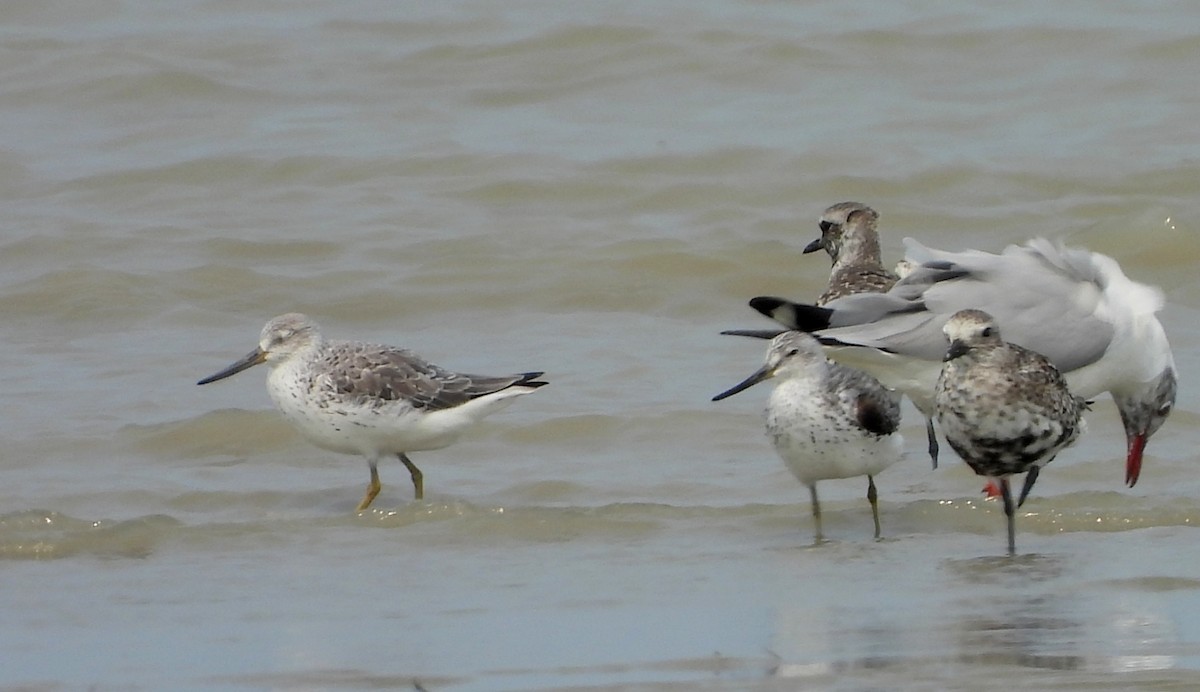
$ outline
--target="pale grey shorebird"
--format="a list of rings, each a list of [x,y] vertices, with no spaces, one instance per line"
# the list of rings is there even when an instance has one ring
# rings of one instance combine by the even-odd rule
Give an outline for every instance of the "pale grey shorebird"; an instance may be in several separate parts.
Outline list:
[[[906,275],[912,271],[912,264],[902,259],[893,273],[883,266],[878,231],[879,214],[872,208],[859,202],[846,201],[832,205],[825,209],[819,220],[820,237],[810,243],[802,251],[807,254],[824,249],[831,259],[832,266],[827,288],[816,300],[815,305],[823,306],[841,297],[861,293],[880,293],[888,291],[899,279],[902,272]],[[926,415],[927,448],[933,468],[937,468],[939,447],[932,418]]]
[[[1167,336],[1156,315],[1165,302],[1160,289],[1130,280],[1114,259],[1102,254],[1057,244],[1038,238],[995,254],[976,250],[949,252],[930,249],[906,238],[906,259],[918,265],[887,293],[847,295],[824,306],[804,305],[773,297],[752,298],[750,306],[786,326],[817,335],[833,359],[867,370],[887,385],[907,394],[927,417],[934,413],[933,393],[946,343],[941,329],[952,314],[962,309],[978,308],[993,316],[1009,341],[1044,355],[1064,374],[1073,394],[1089,399],[1109,391],[1120,414],[1127,441],[1125,482],[1132,487],[1139,478],[1145,445],[1170,415],[1176,397],[1177,373]],[[767,337],[777,332],[734,330],[727,333]]]
[[[1074,443],[1086,427],[1082,414],[1088,405],[1082,398],[1072,395],[1062,374],[1042,355],[1002,340],[1001,332],[990,315],[978,310],[962,310],[951,316],[942,329],[950,343],[936,385],[934,399],[938,423],[949,444],[976,473],[999,485],[1007,521],[1009,555],[1015,554],[1015,511],[1024,501],[1031,485],[1028,481],[1014,506],[1009,478],[1021,473],[1035,474],[1064,448]]]
[[[352,341],[324,340],[315,322],[300,313],[289,313],[271,319],[262,329],[259,346],[237,362],[197,383],[201,385],[221,380],[265,361],[271,368],[266,382],[269,394],[283,415],[313,444],[328,451],[366,456],[370,469],[370,483],[357,511],[364,511],[382,489],[376,464],[385,456],[395,454],[410,472],[416,499],[423,499],[423,474],[407,455],[411,452],[439,449],[450,445],[482,418],[507,406],[516,397],[528,394],[548,383],[539,379],[543,372],[528,372],[505,376],[484,376],[455,373],[436,366],[405,349]]]
[[[819,480],[847,478],[866,475],[868,479],[867,497],[872,509],[875,537],[879,539],[881,532],[874,476],[903,457],[903,437],[897,432],[900,418],[899,398],[866,373],[831,362],[826,357],[819,343],[807,334],[790,331],[774,337],[767,352],[765,364],[741,383],[714,397],[713,401],[724,399],[772,377],[780,379],[769,398],[766,410],[766,428],[777,452],[793,475],[810,490],[816,541],[822,540],[821,514],[816,485]]]

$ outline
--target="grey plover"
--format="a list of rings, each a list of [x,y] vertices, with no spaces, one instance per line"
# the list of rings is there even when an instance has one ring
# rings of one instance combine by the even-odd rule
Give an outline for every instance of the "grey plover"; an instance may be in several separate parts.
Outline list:
[[[878,213],[871,208],[859,202],[842,202],[830,206],[823,213],[819,221],[821,236],[807,245],[802,252],[806,254],[824,249],[833,262],[827,289],[817,298],[816,305],[822,305],[846,295],[868,292],[874,293],[887,291],[898,280],[897,276],[883,266],[877,229]]]
[[[325,340],[313,320],[295,312],[272,318],[263,328],[258,347],[230,366],[197,382],[201,385],[221,380],[265,361],[271,368],[266,382],[269,394],[281,412],[312,444],[329,451],[366,456],[370,469],[370,483],[357,511],[366,510],[381,490],[377,464],[383,456],[395,454],[410,472],[416,499],[423,499],[423,474],[406,454],[446,447],[484,417],[508,405],[515,397],[528,394],[548,383],[539,379],[543,372],[529,372],[503,376],[482,376],[455,373],[436,366],[405,349],[352,341]]]
[[[1031,484],[1027,483],[1018,502],[1014,503],[1010,486],[1011,475],[1036,472],[1060,451],[1074,442],[1086,427],[1082,417],[1087,402],[1071,393],[1064,377],[1043,355],[1004,341],[993,317],[982,311],[969,309],[954,313],[942,328],[949,344],[935,389],[934,399],[939,427],[949,444],[977,474],[998,483],[1007,519],[1009,555],[1015,552],[1015,509],[1023,502]]]
[[[1090,399],[1106,391],[1111,394],[1122,419],[1127,442],[1125,482],[1132,487],[1139,478],[1144,446],[1170,415],[1176,398],[1177,371],[1163,326],[1155,315],[1165,304],[1161,290],[1129,279],[1114,259],[1102,254],[1035,239],[996,254],[975,250],[954,253],[929,249],[908,238],[906,258],[918,266],[886,293],[849,295],[822,306],[804,305],[769,296],[752,299],[751,306],[788,327],[816,334],[834,359],[866,370],[886,384],[907,394],[927,417],[933,412],[933,387],[938,376],[945,343],[941,328],[958,309],[979,308],[992,315],[1010,341],[1044,355],[1064,374],[1074,394]],[[736,329],[733,334],[755,333]]]
[[[816,485],[818,481],[867,475],[868,481],[867,497],[872,509],[876,539],[881,533],[874,476],[903,457],[903,438],[897,431],[900,418],[899,398],[866,373],[828,361],[817,341],[807,334],[792,331],[780,334],[772,340],[763,366],[739,384],[712,398],[716,402],[773,377],[780,379],[769,398],[766,410],[766,430],[777,452],[793,475],[810,489],[816,541],[822,540],[821,514]]]
[[[819,221],[821,236],[805,247],[803,253],[808,254],[824,249],[831,259],[832,267],[827,288],[817,299],[815,305],[822,306],[844,296],[862,293],[880,293],[888,291],[899,279],[902,271],[904,276],[912,272],[913,264],[902,259],[897,265],[895,272],[888,271],[882,264],[880,244],[877,227],[879,215],[873,208],[858,202],[842,202],[827,207]],[[927,447],[933,468],[937,469],[939,448],[931,414],[926,414]]]

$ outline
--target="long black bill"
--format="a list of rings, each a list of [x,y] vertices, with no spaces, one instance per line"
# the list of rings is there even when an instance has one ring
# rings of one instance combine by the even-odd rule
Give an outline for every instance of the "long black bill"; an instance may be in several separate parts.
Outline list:
[[[725,330],[719,333],[722,335],[728,335],[749,337],[768,340],[772,339],[788,330],[784,329],[760,330],[736,329],[734,330]]]
[[[774,375],[774,371],[771,367],[764,365],[764,366],[737,385],[713,397],[712,401],[718,401],[729,397],[751,387],[756,384],[770,378]]]
[[[266,358],[266,353],[259,348],[256,349],[226,368],[216,373],[197,382],[198,385],[203,385],[223,379],[227,378],[260,363],[264,362]]]
[[[818,238],[811,242],[802,250],[802,254],[809,254],[824,249],[824,238]]]

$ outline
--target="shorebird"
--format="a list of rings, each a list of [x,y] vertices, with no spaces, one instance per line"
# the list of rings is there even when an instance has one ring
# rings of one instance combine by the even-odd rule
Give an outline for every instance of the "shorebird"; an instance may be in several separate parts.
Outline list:
[[[1022,473],[1035,474],[1061,450],[1074,443],[1086,426],[1081,416],[1087,405],[1082,398],[1072,395],[1062,374],[1043,355],[1002,340],[1001,333],[991,316],[980,310],[962,310],[952,315],[942,328],[949,344],[935,389],[934,399],[939,427],[951,446],[976,473],[999,485],[1007,521],[1009,555],[1015,554],[1015,511],[1024,501],[1032,484],[1027,482],[1016,505],[1011,495],[1010,476]]]
[[[543,372],[528,372],[505,376],[483,376],[454,373],[437,366],[404,349],[353,341],[324,340],[315,322],[300,313],[289,313],[271,319],[262,329],[259,346],[237,362],[197,383],[202,385],[221,380],[265,361],[271,368],[266,382],[269,394],[281,412],[312,444],[329,451],[366,456],[370,469],[370,483],[357,511],[367,510],[381,489],[377,466],[383,456],[395,454],[410,472],[416,500],[423,499],[423,475],[406,453],[446,448],[484,417],[508,405],[515,397],[528,394],[548,383],[539,379]]]
[[[906,238],[906,259],[918,265],[887,293],[849,295],[822,306],[804,305],[773,297],[752,298],[751,306],[788,327],[817,335],[834,359],[863,369],[909,396],[926,417],[933,415],[933,388],[938,376],[945,343],[941,330],[950,316],[961,309],[978,308],[993,316],[1011,342],[1045,355],[1064,375],[1073,393],[1088,399],[1109,391],[1120,414],[1127,441],[1125,482],[1132,487],[1139,478],[1145,444],[1171,414],[1177,392],[1177,371],[1165,332],[1156,315],[1165,303],[1161,290],[1129,279],[1114,259],[1102,254],[1052,243],[1039,238],[996,254],[975,250],[949,252],[930,249]],[[727,333],[767,337],[777,332],[734,330]]]
[[[887,292],[898,279],[897,275],[883,267],[877,229],[878,215],[872,208],[857,202],[841,202],[828,207],[823,213],[819,221],[821,236],[807,245],[803,250],[804,255],[824,249],[833,262],[827,289],[817,298],[816,305],[824,305],[833,300],[850,294]]]
[[[873,208],[858,202],[842,202],[829,206],[818,220],[821,236],[807,245],[802,252],[808,254],[824,249],[831,259],[832,267],[827,289],[816,300],[815,305],[823,306],[841,297],[861,293],[882,293],[887,291],[904,275],[912,272],[912,264],[904,260],[897,264],[895,272],[889,271],[882,263],[877,227],[879,215]],[[927,448],[933,468],[937,468],[939,447],[931,416],[926,415]]]
[[[713,401],[724,399],[772,377],[779,378],[766,407],[766,428],[777,452],[793,475],[810,489],[816,541],[822,541],[821,516],[816,485],[818,481],[867,475],[868,479],[867,497],[872,509],[876,539],[881,533],[874,476],[903,457],[903,438],[897,431],[900,417],[899,398],[866,373],[828,361],[818,341],[806,334],[792,331],[775,336],[768,350],[765,364],[741,383],[713,397]]]

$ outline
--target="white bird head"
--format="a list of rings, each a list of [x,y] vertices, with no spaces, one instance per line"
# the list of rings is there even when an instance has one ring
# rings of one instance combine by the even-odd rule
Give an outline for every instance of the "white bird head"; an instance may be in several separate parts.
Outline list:
[[[202,385],[224,379],[263,362],[274,366],[300,352],[318,346],[322,340],[318,325],[308,317],[299,313],[288,313],[271,319],[264,327],[260,336],[259,346],[242,358],[216,373],[196,383]]]
[[[713,401],[721,400],[745,390],[754,385],[778,375],[800,374],[815,365],[825,365],[828,361],[820,344],[815,338],[808,334],[796,331],[788,331],[774,337],[767,351],[764,365],[737,385],[713,397]]]

